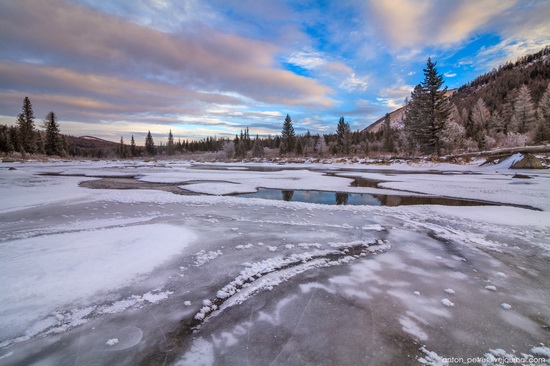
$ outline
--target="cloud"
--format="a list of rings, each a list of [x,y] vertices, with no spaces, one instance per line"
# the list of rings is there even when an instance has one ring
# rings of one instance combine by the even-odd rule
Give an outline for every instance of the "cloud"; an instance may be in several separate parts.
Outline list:
[[[287,61],[291,64],[295,65],[308,70],[315,69],[328,63],[326,56],[309,48],[307,50],[292,53]]]
[[[353,73],[348,77],[340,84],[340,88],[347,90],[349,92],[363,92],[367,90],[368,88],[368,77],[359,77],[354,73]]]
[[[347,65],[341,62],[337,61],[332,61],[334,62],[330,62],[323,64],[320,68],[320,70],[326,73],[337,76],[351,74],[353,73],[353,69]]]
[[[150,75],[160,80],[199,89],[234,91],[258,101],[279,104],[291,103],[295,105],[322,105],[329,106],[333,103],[328,96],[332,90],[316,81],[277,68],[273,61],[278,47],[272,44],[222,33],[207,27],[194,29],[184,34],[170,34],[136,24],[117,17],[99,13],[88,8],[58,0],[39,2],[22,0],[1,4],[0,9],[4,18],[0,25],[2,56],[9,59],[28,57],[43,59],[45,63],[85,71],[92,70],[101,74]]]
[[[444,73],[444,76],[448,78],[452,78],[457,76],[457,74],[453,72],[448,72]]]
[[[518,0],[465,0],[453,2],[432,0],[388,0],[382,1],[370,0],[368,5],[374,20],[394,49],[398,50],[423,46],[443,46],[447,47],[465,40],[494,18],[513,6]]]
[[[516,4],[518,0],[464,0],[454,3],[457,5],[447,13],[444,19],[444,23],[440,25],[441,29],[437,36],[436,44],[443,44],[447,45],[461,42],[485,25],[493,18],[499,16]]]
[[[381,89],[380,92],[380,96],[376,98],[379,103],[383,105],[388,107],[393,110],[399,108],[403,106],[405,98],[410,98],[411,93],[414,88],[413,86],[404,84],[396,84],[390,87]]]
[[[422,23],[431,7],[431,2],[426,0],[417,1],[403,0],[388,0],[384,1],[370,0],[369,3],[374,18],[379,26],[383,30],[387,37],[394,47],[400,48],[423,42],[424,38]]]

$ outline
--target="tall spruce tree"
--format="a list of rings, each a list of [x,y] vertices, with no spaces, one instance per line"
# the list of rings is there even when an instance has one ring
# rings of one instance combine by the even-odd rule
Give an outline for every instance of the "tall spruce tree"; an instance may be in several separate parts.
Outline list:
[[[449,108],[448,98],[446,97],[447,87],[441,89],[444,83],[443,76],[439,74],[436,68],[436,63],[429,58],[425,69],[423,69],[424,74],[424,78],[423,82],[417,85],[411,95],[411,99],[406,108],[405,129],[409,139],[417,146],[422,153],[440,155],[442,147],[441,134],[449,113]]]
[[[174,155],[175,149],[173,136],[171,130],[169,132],[167,147],[167,153],[169,156]]]
[[[346,123],[342,115],[339,120],[336,131],[337,139],[337,146],[338,152],[345,154],[349,154],[351,146],[351,129],[348,123]]]
[[[63,156],[65,153],[62,139],[60,135],[59,127],[55,113],[52,111],[48,113],[48,114],[44,122],[46,133],[44,145],[44,150],[47,155],[56,155]]]
[[[137,150],[135,142],[134,137],[135,136],[131,135],[130,153],[130,157],[136,157],[137,155]]]
[[[33,153],[36,151],[36,137],[34,125],[34,115],[31,102],[28,97],[25,97],[23,103],[22,112],[18,116],[18,122],[17,120],[18,127],[20,148],[22,152]]]
[[[127,156],[127,150],[124,141],[123,137],[121,135],[120,143],[118,151],[118,154],[120,158],[125,159]]]
[[[145,142],[145,149],[146,153],[150,156],[152,156],[156,155],[156,151],[154,143],[153,138],[150,131],[148,131]]]
[[[294,128],[292,122],[291,117],[287,114],[284,122],[281,135],[281,139],[280,152],[283,154],[288,153],[293,151],[295,147],[295,140],[296,140]]]

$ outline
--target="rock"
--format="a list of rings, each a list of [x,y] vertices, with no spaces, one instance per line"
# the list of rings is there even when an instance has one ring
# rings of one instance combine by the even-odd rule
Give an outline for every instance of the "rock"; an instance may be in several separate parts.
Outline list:
[[[14,170],[18,170],[14,167],[11,167],[7,170],[13,171]]]
[[[527,175],[519,174],[516,173],[512,178],[521,179],[532,179],[533,177]]]
[[[514,163],[510,168],[513,169],[544,169],[544,166],[542,164],[541,160],[535,157],[534,155],[530,154],[526,154],[522,159]]]

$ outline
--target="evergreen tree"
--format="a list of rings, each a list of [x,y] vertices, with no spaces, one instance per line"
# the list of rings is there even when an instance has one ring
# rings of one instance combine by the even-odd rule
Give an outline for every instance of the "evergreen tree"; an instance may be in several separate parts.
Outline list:
[[[239,135],[235,135],[234,143],[235,153],[235,157],[238,158],[245,158],[247,153],[245,135],[241,129],[240,137],[239,139]]]
[[[169,156],[174,155],[175,148],[174,145],[174,141],[173,136],[171,130],[169,132],[167,148],[167,153]]]
[[[135,142],[134,137],[135,136],[131,135],[130,156],[131,157],[135,157],[139,154],[137,154],[137,150]]]
[[[387,112],[384,119],[383,134],[383,147],[385,151],[390,152],[395,152],[394,136],[394,132],[392,128],[391,127],[391,123],[390,116]]]
[[[4,125],[0,125],[0,151],[8,153],[14,151],[14,147],[11,140],[10,133],[8,126]]]
[[[145,149],[146,153],[150,156],[152,156],[156,155],[156,151],[154,143],[153,138],[150,131],[148,131],[145,142]]]
[[[19,141],[22,152],[34,153],[36,149],[36,145],[34,123],[34,115],[31,102],[28,97],[25,97],[23,103],[22,112],[18,116]]]
[[[252,156],[256,158],[262,157],[264,156],[264,152],[263,147],[258,135],[256,135],[252,149]]]
[[[344,154],[349,154],[351,145],[351,130],[349,124],[344,121],[343,115],[339,120],[337,127],[336,133],[337,137],[337,147],[338,151]]]
[[[10,126],[9,129],[9,133],[10,141],[14,149],[14,151],[21,152],[22,150],[21,146],[19,129],[15,126]]]
[[[126,146],[125,146],[123,137],[121,135],[119,150],[118,148],[118,153],[119,157],[123,159],[127,157],[127,153]]]
[[[36,133],[36,141],[35,139],[36,145],[36,153],[41,154],[46,154],[45,148],[45,144],[43,139],[40,133]],[[62,147],[62,148],[64,151],[68,151],[67,150],[63,148],[63,144]]]
[[[292,122],[291,117],[287,114],[284,122],[281,137],[280,152],[283,154],[288,153],[293,151],[295,146],[295,133]]]
[[[304,149],[303,150],[303,145],[301,140],[297,140],[296,145],[295,151],[296,155],[300,155],[299,156],[303,155]]]
[[[535,122],[535,109],[531,97],[529,90],[525,84],[520,89],[518,94],[514,103],[514,113],[512,117],[512,124],[516,132],[523,134],[527,132],[531,129]]]
[[[60,134],[59,126],[57,122],[57,117],[53,111],[49,112],[44,123],[46,130],[46,135],[44,145],[44,150],[47,155],[56,155],[63,156],[65,153],[63,146],[62,140]]]
[[[416,86],[414,90],[411,94],[411,99],[406,108],[405,127],[409,139],[417,145],[421,152],[440,155],[442,146],[441,139],[441,132],[443,129],[449,113],[449,104],[446,95],[447,87],[441,89],[444,83],[443,76],[439,74],[436,68],[436,64],[429,58],[425,69],[423,69],[424,75],[424,79],[422,83]]]

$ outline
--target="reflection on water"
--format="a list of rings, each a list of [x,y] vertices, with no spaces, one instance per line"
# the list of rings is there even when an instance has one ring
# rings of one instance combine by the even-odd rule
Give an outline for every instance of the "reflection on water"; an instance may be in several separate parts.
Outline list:
[[[339,192],[335,193],[336,204],[339,205],[346,205],[348,204],[349,194],[347,193],[346,193]]]
[[[266,189],[261,188],[257,192],[237,195],[241,197],[300,202],[335,205],[372,205],[377,206],[428,205],[465,206],[473,206],[494,205],[490,203],[460,199],[456,199],[440,197],[418,196],[378,195],[339,192],[317,191]]]
[[[293,197],[294,193],[294,191],[288,190],[282,190],[282,199],[285,201],[291,201]]]

